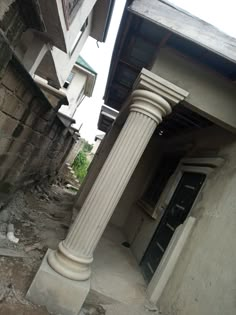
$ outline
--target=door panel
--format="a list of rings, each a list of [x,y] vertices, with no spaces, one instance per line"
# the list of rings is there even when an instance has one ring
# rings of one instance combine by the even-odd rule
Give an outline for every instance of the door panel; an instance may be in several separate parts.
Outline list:
[[[141,268],[143,272],[145,278],[149,283],[158,266],[171,239],[177,227],[184,222],[190,211],[192,206],[203,183],[205,179],[206,175],[204,174],[189,172],[184,172],[174,193],[170,201],[153,237],[147,249],[141,262]]]

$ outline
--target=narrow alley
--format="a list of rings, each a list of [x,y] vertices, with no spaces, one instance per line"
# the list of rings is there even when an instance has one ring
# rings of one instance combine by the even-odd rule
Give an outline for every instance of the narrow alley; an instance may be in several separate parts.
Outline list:
[[[0,315],[236,315],[236,253],[235,249],[236,195],[236,46],[235,1],[179,0],[0,0]]]

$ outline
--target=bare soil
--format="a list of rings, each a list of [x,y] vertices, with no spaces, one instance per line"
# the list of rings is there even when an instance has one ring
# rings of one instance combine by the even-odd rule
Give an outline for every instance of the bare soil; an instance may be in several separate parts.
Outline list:
[[[14,200],[11,201],[6,208],[0,211],[0,315],[47,315],[49,314],[45,308],[39,307],[32,304],[25,299],[26,293],[39,267],[45,253],[48,248],[55,249],[60,241],[65,238],[68,229],[71,222],[72,208],[75,198],[75,193],[65,188],[53,185],[49,188],[36,187],[30,191],[16,193]],[[9,223],[13,224],[15,229],[15,235],[20,239],[18,244],[14,244],[5,238],[7,226]]]

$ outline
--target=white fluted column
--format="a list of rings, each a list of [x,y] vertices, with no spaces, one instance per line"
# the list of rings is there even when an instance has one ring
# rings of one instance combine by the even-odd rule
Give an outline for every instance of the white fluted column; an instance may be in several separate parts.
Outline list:
[[[90,265],[93,260],[93,253],[106,227],[108,222],[114,211],[152,135],[156,127],[162,120],[167,115],[172,111],[171,106],[184,99],[187,94],[187,92],[159,77],[147,70],[143,69],[135,85],[136,90],[132,93],[130,109],[130,113],[112,149],[97,178],[65,240],[60,243],[58,249],[50,253],[48,257],[48,262],[53,269],[60,274],[72,280],[87,280],[90,275]]]
[[[117,204],[121,197],[126,186],[138,163],[156,127],[162,120],[162,118],[171,112],[171,107],[165,99],[149,91],[143,90],[136,90],[132,96],[132,104],[130,107],[130,113],[124,126],[92,188],[82,208],[70,230],[65,240],[59,244],[58,250],[51,253],[48,259],[50,266],[56,271],[66,277],[76,280],[85,280],[89,278],[90,274],[90,264],[93,259],[93,252]]]

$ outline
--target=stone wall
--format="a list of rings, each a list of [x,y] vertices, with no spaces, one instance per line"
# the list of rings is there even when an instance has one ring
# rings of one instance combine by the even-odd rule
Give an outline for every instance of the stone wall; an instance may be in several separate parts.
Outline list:
[[[15,46],[19,40],[23,32],[27,30],[28,28],[33,29],[37,31],[41,31],[46,30],[40,17],[39,9],[37,6],[37,2],[32,0],[23,1],[17,0],[1,0],[0,11],[0,27],[1,31],[8,40],[11,45]]]
[[[73,144],[74,140],[71,134],[58,117],[56,112],[28,73],[14,55],[8,41],[0,33],[0,194],[1,206],[5,204],[16,190],[21,187],[30,183],[46,180],[53,180],[58,172]]]

